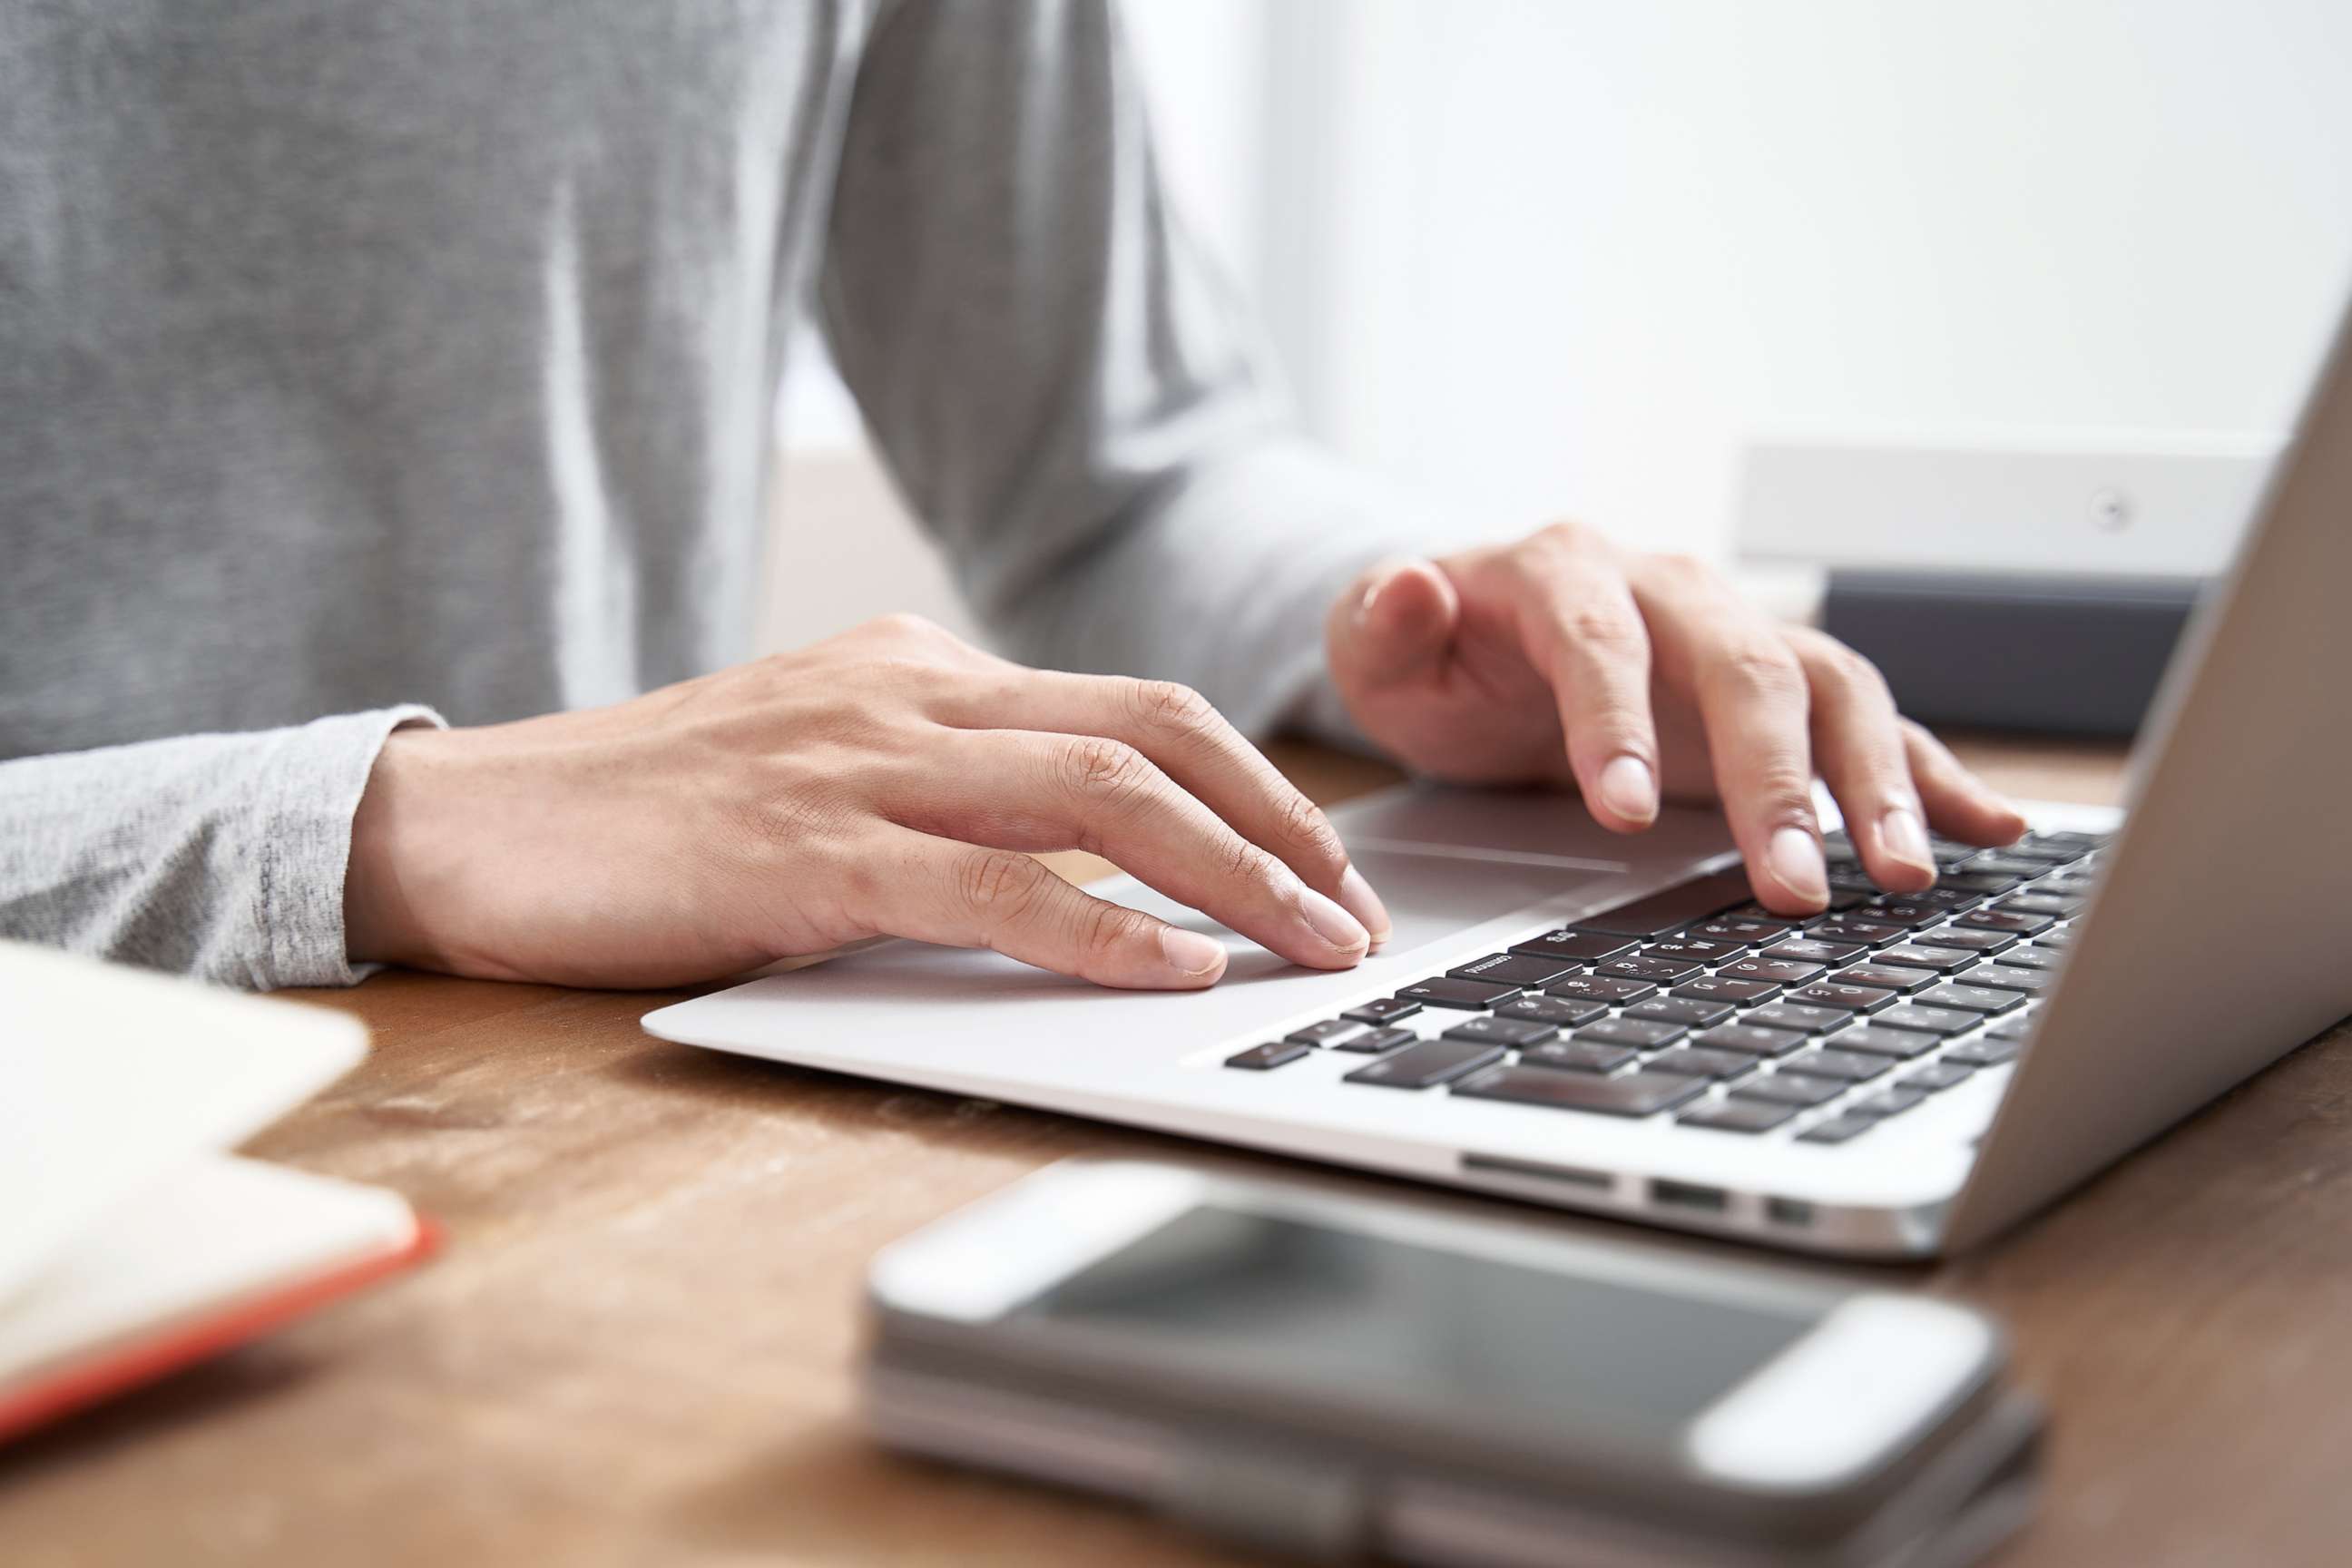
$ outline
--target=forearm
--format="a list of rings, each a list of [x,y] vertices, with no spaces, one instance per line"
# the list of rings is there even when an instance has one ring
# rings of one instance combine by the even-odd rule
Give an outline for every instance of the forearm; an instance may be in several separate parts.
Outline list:
[[[352,819],[383,737],[403,722],[439,722],[427,709],[405,707],[322,719],[303,726],[253,733],[194,736],[0,763],[0,937],[52,945],[248,988],[347,984],[358,978],[346,958],[342,901]]]

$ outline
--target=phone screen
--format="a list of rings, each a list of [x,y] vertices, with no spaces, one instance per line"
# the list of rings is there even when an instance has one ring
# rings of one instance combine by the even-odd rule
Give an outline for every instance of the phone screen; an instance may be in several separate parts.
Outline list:
[[[1799,1338],[1816,1320],[1780,1308],[1719,1300],[1433,1247],[1274,1215],[1202,1205],[1187,1211],[1030,1300],[1015,1316],[1113,1328],[1169,1366],[1199,1365],[1264,1386],[1360,1394],[1519,1427],[1595,1429],[1617,1445],[1662,1447],[1738,1379]]]

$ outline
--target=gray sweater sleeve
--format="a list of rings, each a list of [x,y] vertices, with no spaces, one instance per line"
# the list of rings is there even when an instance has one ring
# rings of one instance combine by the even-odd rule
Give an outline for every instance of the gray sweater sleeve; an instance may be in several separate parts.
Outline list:
[[[821,289],[822,317],[836,359],[902,491],[947,552],[965,594],[1009,655],[1037,665],[1170,677],[1197,687],[1247,731],[1300,720],[1330,732],[1338,708],[1321,686],[1323,619],[1332,599],[1366,563],[1431,536],[1360,477],[1293,433],[1246,313],[1171,214],[1157,179],[1139,82],[1106,0],[1027,0],[1019,5],[906,5],[880,19],[861,64],[846,128]]]
[[[409,706],[325,718],[299,727],[248,733],[196,735],[85,752],[22,758],[0,764],[0,934],[249,988],[350,984],[362,976],[347,959],[341,902],[353,814],[384,737],[406,722],[442,722],[429,709]]]

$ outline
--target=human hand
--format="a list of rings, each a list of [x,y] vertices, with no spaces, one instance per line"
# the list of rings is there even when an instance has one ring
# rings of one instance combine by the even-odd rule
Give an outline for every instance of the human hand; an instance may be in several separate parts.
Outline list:
[[[1623,833],[1648,827],[1664,798],[1721,802],[1759,902],[1785,913],[1812,912],[1826,903],[1826,870],[1810,785],[1817,771],[1829,784],[1870,877],[1889,890],[1923,890],[1936,878],[1927,828],[1975,844],[2010,843],[2026,826],[2017,810],[1973,777],[1926,730],[1898,716],[1883,680],[1869,662],[1820,631],[1772,624],[1706,566],[1685,558],[1632,553],[1589,529],[1564,523],[1511,543],[1428,561],[1391,561],[1370,570],[1333,605],[1326,628],[1329,664],[1339,694],[1364,733],[1412,768],[1461,782],[1570,784],[1600,824]]]
[[[1185,989],[1213,984],[1226,965],[1221,942],[1079,891],[1024,852],[1083,847],[1300,965],[1346,969],[1390,932],[1389,917],[1323,816],[1195,692],[1165,683],[1031,670],[977,650],[919,618],[894,616],[818,644],[603,708],[475,729],[398,731],[386,741],[356,815],[344,905],[350,956],[486,977],[647,987],[714,978],[883,933],[980,948],[1111,986]]]

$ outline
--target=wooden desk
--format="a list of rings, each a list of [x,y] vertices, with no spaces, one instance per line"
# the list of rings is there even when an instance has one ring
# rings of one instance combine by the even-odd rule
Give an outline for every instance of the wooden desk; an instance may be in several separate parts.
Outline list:
[[[447,1227],[448,1251],[425,1271],[0,1456],[0,1559],[15,1568],[131,1563],[550,1564],[1209,1563],[1215,1550],[1113,1507],[882,1457],[854,1430],[851,1379],[860,1272],[878,1245],[1051,1159],[1080,1152],[1180,1146],[1123,1131],[672,1047],[640,1034],[637,1016],[668,996],[587,994],[394,974],[321,1000],[366,1018],[377,1047],[362,1070],[257,1142],[260,1155],[404,1190]],[[2295,1056],[1991,1250],[1932,1272],[1897,1273],[1990,1306],[2015,1326],[2022,1376],[2054,1409],[2054,1454],[2045,1510],[2010,1564],[2339,1564],[2352,1557],[2352,1056],[2335,1037]],[[1965,748],[2000,784],[2019,793],[2099,800],[2115,789],[2115,755],[1979,740]],[[1296,750],[1280,759],[1325,799],[1384,782],[1379,767]]]

